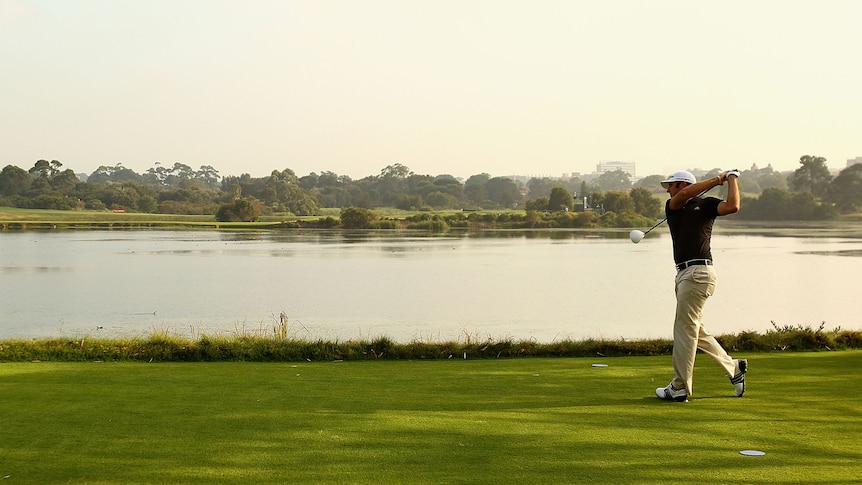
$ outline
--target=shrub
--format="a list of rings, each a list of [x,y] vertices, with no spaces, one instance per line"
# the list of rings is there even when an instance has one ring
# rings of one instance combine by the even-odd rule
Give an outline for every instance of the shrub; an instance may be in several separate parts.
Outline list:
[[[440,233],[441,232],[446,232],[450,230],[450,226],[442,219],[434,219],[420,222],[412,223],[407,226],[410,229],[417,229]]]
[[[350,207],[341,210],[341,214],[340,216],[342,227],[346,229],[366,229],[371,227],[371,223],[377,218],[371,210],[358,207]]]
[[[321,228],[331,228],[335,227],[339,224],[338,220],[330,216],[326,216],[317,220],[317,226]]]
[[[222,222],[252,222],[258,219],[260,212],[253,203],[245,199],[235,199],[233,203],[220,206],[216,213],[216,220]]]
[[[384,220],[379,220],[372,223],[370,227],[374,229],[380,229],[391,230],[398,229],[399,225],[397,221],[390,219],[386,219]]]

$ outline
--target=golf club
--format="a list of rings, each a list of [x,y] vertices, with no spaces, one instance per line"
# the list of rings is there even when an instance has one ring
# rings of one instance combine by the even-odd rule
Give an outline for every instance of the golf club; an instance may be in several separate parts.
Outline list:
[[[667,220],[667,217],[653,226],[645,232],[638,230],[632,230],[630,233],[630,238],[632,242],[636,244],[640,242],[645,236],[647,234],[663,223]]]
[[[630,233],[630,240],[636,244],[640,242],[645,236],[647,234],[663,223],[667,221],[668,218],[666,217],[653,226],[645,232],[638,230],[632,230]],[[700,197],[704,195],[713,188],[710,188],[703,191],[695,197]],[[733,170],[736,171],[736,169]]]

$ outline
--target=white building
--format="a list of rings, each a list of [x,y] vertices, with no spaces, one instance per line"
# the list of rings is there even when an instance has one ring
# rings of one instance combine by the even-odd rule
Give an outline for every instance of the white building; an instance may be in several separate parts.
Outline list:
[[[636,178],[636,166],[635,162],[613,161],[604,161],[597,164],[596,171],[599,174],[621,170],[626,173],[632,178]]]

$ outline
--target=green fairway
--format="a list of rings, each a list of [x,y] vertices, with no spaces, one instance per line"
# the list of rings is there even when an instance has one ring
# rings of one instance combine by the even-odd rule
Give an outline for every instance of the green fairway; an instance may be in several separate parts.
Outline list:
[[[273,363],[0,363],[0,478],[12,483],[717,483],[859,484],[862,452],[862,351],[809,353],[756,353],[736,356],[749,358],[748,391],[739,399],[717,366],[702,354],[698,359],[695,394],[689,403],[661,402],[653,389],[666,385],[672,375],[670,357],[574,358]],[[749,449],[765,451],[765,456],[747,457],[738,452]]]

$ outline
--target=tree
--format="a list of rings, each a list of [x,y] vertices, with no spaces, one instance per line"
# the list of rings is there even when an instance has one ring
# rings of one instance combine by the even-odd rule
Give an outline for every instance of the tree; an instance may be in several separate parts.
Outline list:
[[[287,210],[292,213],[298,215],[311,215],[316,213],[319,207],[315,198],[296,184],[290,184],[285,187],[283,192],[279,194],[281,200]]]
[[[451,208],[463,207],[466,197],[464,190],[464,186],[456,179],[450,175],[442,175],[435,177],[430,193],[424,194],[427,200],[430,195],[435,192],[445,194],[447,201],[445,206],[439,206]]]
[[[406,166],[400,163],[396,163],[386,167],[381,170],[379,177],[382,178],[392,178],[405,179],[414,173]]]
[[[666,178],[666,176],[658,175],[651,175],[638,180],[632,187],[644,188],[654,193],[665,192],[665,189],[661,187],[660,182]]]
[[[246,199],[235,199],[233,203],[220,206],[216,214],[216,220],[223,222],[251,222],[256,220],[259,216],[259,211],[252,202]]]
[[[314,172],[312,172],[307,175],[299,178],[299,183],[302,188],[306,190],[312,190],[317,187],[320,177]]]
[[[349,177],[346,178],[346,182],[344,177],[339,177],[336,173],[329,171],[323,171],[318,178],[317,185],[321,187],[336,187],[340,185],[344,185],[345,183],[350,181]]]
[[[555,181],[549,178],[532,178],[527,182],[528,194],[531,198],[545,197],[546,198],[550,197],[552,189],[556,186]]]
[[[646,188],[642,187],[632,188],[629,194],[634,204],[634,212],[649,217],[656,217],[660,216],[662,209],[662,203]]]
[[[343,228],[348,229],[360,229],[369,228],[371,224],[376,218],[375,214],[370,210],[364,208],[354,207],[350,207],[341,210],[340,218]]]
[[[483,205],[487,197],[485,188],[487,183],[490,179],[490,175],[486,173],[471,175],[464,183],[464,191],[466,200],[478,206]]]
[[[547,197],[539,197],[535,199],[531,199],[526,201],[525,206],[526,211],[543,211],[548,210],[549,201]]]
[[[480,185],[484,186],[492,177],[487,173],[482,173],[480,174],[475,174],[471,176],[466,180],[465,185],[466,186],[476,185]]]
[[[167,186],[167,179],[169,175],[169,171],[166,167],[162,166],[160,162],[155,162],[154,167],[151,167],[143,177],[145,183],[153,185]]]
[[[269,177],[264,180],[262,189],[258,192],[254,192],[265,204],[274,210],[281,211],[288,211],[300,215],[307,215],[315,213],[318,208],[315,198],[300,186],[299,179],[291,169],[286,169],[282,171],[274,170]]]
[[[606,172],[600,175],[595,179],[595,183],[604,191],[615,190],[627,190],[631,188],[631,177],[623,170],[618,169],[616,170]]]
[[[485,190],[488,200],[503,208],[512,208],[520,201],[521,197],[517,184],[510,178],[506,177],[493,177],[485,185]]]
[[[402,193],[396,195],[394,201],[393,205],[395,208],[407,211],[414,211],[419,210],[423,207],[424,203],[422,196],[417,194],[412,194]]]
[[[56,160],[49,161],[40,158],[29,171],[31,175],[43,178],[51,178],[59,172],[59,168],[62,167],[62,163]]]
[[[574,206],[574,200],[570,192],[565,187],[555,186],[551,190],[548,200],[548,210],[552,211],[573,210]]]
[[[72,169],[67,169],[51,177],[51,186],[59,192],[65,195],[71,194],[77,186],[80,181]]]
[[[784,189],[770,188],[765,190],[756,198],[744,197],[742,205],[745,209],[738,214],[740,218],[752,220],[820,220],[834,218],[836,209],[830,204],[819,203],[810,191],[804,192],[792,193]]]
[[[26,171],[19,167],[11,165],[7,165],[0,173],[0,196],[11,196],[23,194],[29,189],[32,181],[30,174]]]
[[[189,165],[178,162],[175,162],[171,170],[171,174],[175,176],[178,179],[176,183],[179,183],[180,180],[184,180],[193,179],[195,176],[195,172]]]
[[[115,182],[133,181],[137,182],[141,182],[141,176],[132,170],[127,168],[123,167],[121,163],[117,163],[114,167],[105,166],[101,166],[88,176],[87,181],[88,183],[103,184],[110,181]]]
[[[792,191],[797,192],[810,192],[818,197],[822,197],[827,191],[832,177],[829,171],[824,157],[820,157],[805,155],[800,158],[801,167],[788,177],[788,183]]]
[[[745,180],[743,189],[745,193],[759,193],[768,188],[776,188],[787,189],[788,187],[786,176],[774,170],[770,163],[766,168],[758,168],[754,163],[750,169],[742,172],[742,180]]]
[[[194,173],[194,178],[201,181],[208,187],[214,189],[218,187],[218,183],[220,178],[219,174],[217,170],[211,166],[207,165],[202,165],[198,171]]]
[[[834,202],[838,210],[842,212],[852,212],[858,210],[862,207],[862,164],[855,164],[844,169],[832,180],[827,197],[829,201]]]
[[[449,193],[439,192],[431,192],[424,197],[427,204],[436,209],[451,208],[457,206],[458,199]]]
[[[602,202],[603,210],[617,213],[617,214],[625,212],[634,212],[634,202],[632,198],[628,193],[621,191],[609,191],[604,193],[604,197]]]
[[[408,187],[407,180],[413,173],[409,168],[399,163],[388,166],[381,170],[380,175],[375,178],[369,179],[370,184],[372,189],[372,193],[376,192],[377,201],[383,205],[394,206],[399,195],[408,193]]]
[[[127,182],[108,184],[104,189],[101,200],[110,208],[122,208],[129,209],[137,207],[138,201],[141,195],[140,192],[141,186],[132,181]]]
[[[195,178],[196,172],[189,166],[179,162],[175,162],[172,168],[169,169],[161,165],[161,162],[155,162],[155,167],[148,169],[147,174],[143,177],[145,182],[149,184],[170,187],[178,185],[184,180],[190,180]]]
[[[156,199],[151,195],[144,195],[139,198],[138,203],[138,209],[142,212],[148,213],[152,213],[156,212],[158,208],[158,204]]]

